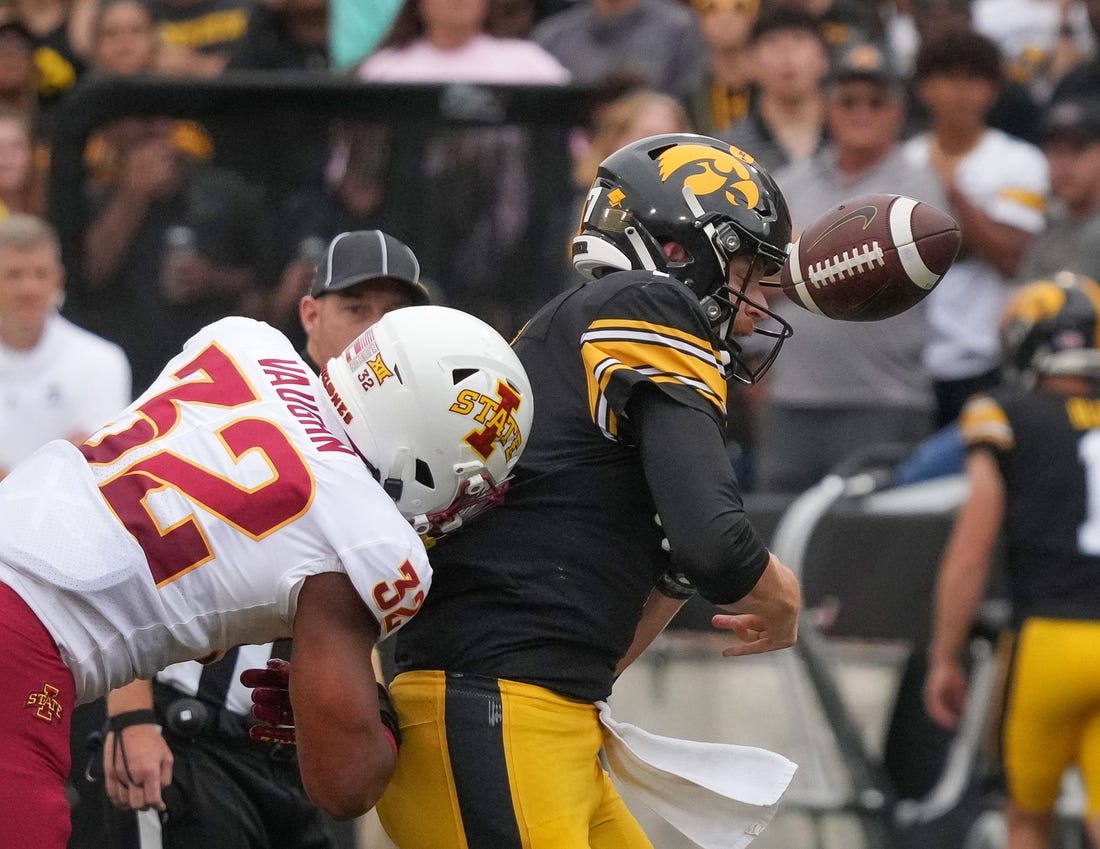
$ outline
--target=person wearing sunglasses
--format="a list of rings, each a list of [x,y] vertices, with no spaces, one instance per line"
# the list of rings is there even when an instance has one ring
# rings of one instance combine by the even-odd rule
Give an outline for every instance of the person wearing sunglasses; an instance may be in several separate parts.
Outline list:
[[[832,322],[788,304],[778,303],[776,309],[794,327],[799,341],[772,371],[758,418],[754,471],[756,487],[764,491],[799,492],[816,482],[852,451],[877,442],[915,443],[931,431],[932,393],[920,359],[926,331],[924,312],[919,307],[883,322]],[[903,82],[894,72],[888,56],[879,46],[867,42],[853,46],[839,56],[824,87],[825,119],[831,142],[812,158],[776,173],[789,199],[795,231],[808,227],[819,215],[842,201],[873,193],[903,194],[945,209],[946,200],[933,172],[905,163],[898,140],[906,111]]]

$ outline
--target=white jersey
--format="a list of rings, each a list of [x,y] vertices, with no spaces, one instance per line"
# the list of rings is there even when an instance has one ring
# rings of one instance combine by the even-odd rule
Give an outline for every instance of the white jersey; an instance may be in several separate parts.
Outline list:
[[[120,347],[85,330],[54,314],[47,320],[42,338],[34,348],[24,351],[9,348],[0,343],[0,468],[9,470],[50,439],[67,439],[75,435],[81,439],[101,426],[131,401],[131,379],[129,363]]]
[[[209,658],[235,645],[267,642],[291,636],[298,592],[307,576],[327,572],[345,572],[386,636],[414,615],[430,585],[431,571],[422,542],[350,446],[318,380],[281,333],[251,319],[228,318],[206,327],[190,340],[149,389],[118,418],[79,447],[57,440],[40,449],[0,484],[0,578],[24,598],[51,633],[74,676],[78,703],[89,701],[138,677],[146,678],[173,662]]]
[[[935,379],[953,380],[977,376],[995,368],[1000,362],[998,319],[1014,283],[989,262],[975,254],[962,254],[926,299],[931,335],[924,353],[925,365]],[[1050,189],[1048,164],[1038,147],[995,129],[988,129],[976,147],[959,162],[955,176],[960,192],[992,219],[1035,235],[1045,227],[1044,209]],[[909,139],[903,149],[907,159],[918,167],[929,168],[931,157],[930,136],[926,134]]]

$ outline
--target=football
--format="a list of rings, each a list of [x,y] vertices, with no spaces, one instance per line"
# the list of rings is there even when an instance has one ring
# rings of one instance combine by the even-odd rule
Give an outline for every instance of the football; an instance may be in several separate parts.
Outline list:
[[[930,204],[900,195],[874,194],[847,201],[825,213],[799,236],[780,274],[780,286],[791,302],[826,318],[848,321],[875,321],[898,315],[918,303],[935,287],[956,257],[961,241],[958,223],[948,214]]]

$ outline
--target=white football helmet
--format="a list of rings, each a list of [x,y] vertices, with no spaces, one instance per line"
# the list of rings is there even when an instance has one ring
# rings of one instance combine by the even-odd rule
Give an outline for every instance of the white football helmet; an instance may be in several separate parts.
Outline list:
[[[501,500],[510,475],[530,435],[533,412],[532,392],[525,370],[505,339],[486,323],[465,312],[439,306],[412,306],[389,312],[322,368],[321,379],[350,439],[403,514],[427,542],[452,531]]]

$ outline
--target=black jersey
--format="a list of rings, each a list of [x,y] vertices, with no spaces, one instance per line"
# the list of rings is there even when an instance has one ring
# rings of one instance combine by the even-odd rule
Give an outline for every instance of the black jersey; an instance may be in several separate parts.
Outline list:
[[[1100,479],[1100,398],[1074,397],[1043,391],[1027,392],[1004,388],[970,400],[958,420],[965,441],[970,449],[985,448],[994,451],[1006,486],[1006,509],[1003,526],[1010,597],[1017,622],[1032,616],[1100,620]]]
[[[535,414],[532,431],[505,502],[468,528],[442,540],[432,551],[433,585],[419,614],[403,628],[396,645],[397,670],[438,669],[535,683],[576,699],[597,700],[609,695],[615,665],[630,644],[645,599],[669,563],[638,450],[632,440],[628,406],[633,393],[643,384],[712,418],[717,429],[724,420],[727,385],[703,311],[691,291],[662,275],[628,270],[572,289],[552,300],[522,330],[514,345],[532,383]]]

